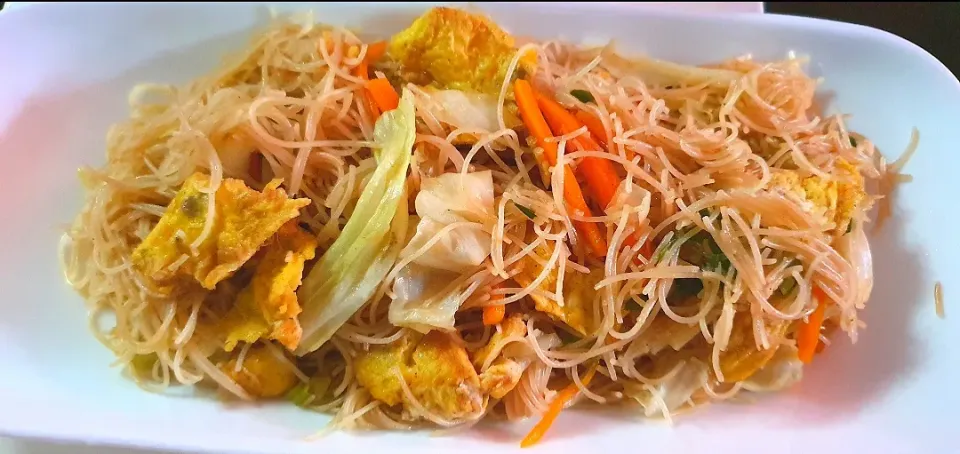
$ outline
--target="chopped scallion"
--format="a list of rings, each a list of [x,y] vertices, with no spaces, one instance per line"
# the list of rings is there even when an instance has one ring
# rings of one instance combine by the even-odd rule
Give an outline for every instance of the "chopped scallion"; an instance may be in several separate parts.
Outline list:
[[[527,217],[532,220],[536,218],[536,213],[531,209],[523,205],[514,202],[514,204],[518,209],[522,213]]]
[[[574,89],[569,93],[580,101],[584,103],[595,103],[595,99],[592,94],[588,91],[580,89]]]

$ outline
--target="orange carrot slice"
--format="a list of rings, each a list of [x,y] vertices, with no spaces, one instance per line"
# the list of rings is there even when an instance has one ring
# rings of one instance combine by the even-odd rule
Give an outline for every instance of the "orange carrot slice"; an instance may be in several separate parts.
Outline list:
[[[599,118],[583,110],[580,110],[575,113],[575,117],[583,124],[585,125],[591,134],[605,149],[609,150],[609,141],[603,125]]]
[[[400,98],[395,89],[392,87],[387,79],[377,78],[366,83],[366,89],[368,94],[374,101],[380,112],[386,112],[398,108]]]
[[[807,322],[801,322],[797,336],[798,357],[804,363],[809,364],[812,360],[818,348],[821,327],[823,323],[825,310],[827,303],[827,297],[817,287],[814,292],[814,297],[818,303],[814,312],[808,316]]]
[[[578,172],[586,181],[591,193],[601,207],[606,208],[613,198],[621,180],[612,162],[608,160],[599,158],[583,158],[578,165]],[[554,100],[541,94],[537,94],[537,102],[545,118],[554,134],[558,136],[572,133],[584,126],[575,116]],[[571,145],[580,150],[605,150],[588,133],[571,140]]]
[[[483,307],[483,322],[484,326],[492,326],[501,323],[505,316],[505,305],[503,304],[487,305]]]
[[[547,410],[543,415],[541,419],[533,428],[521,442],[521,447],[524,448],[532,446],[538,442],[544,436],[566,404],[576,396],[579,391],[579,389],[575,383],[571,383],[559,392],[551,402]],[[585,376],[581,379],[581,383],[586,386],[590,383],[596,371],[596,366],[590,368]]]
[[[557,162],[558,149],[556,143],[546,141],[553,135],[537,103],[537,97],[531,85],[526,80],[518,79],[514,84],[514,90],[521,117],[529,132],[533,135],[547,160],[551,166],[555,166]],[[572,171],[569,166],[564,166],[564,198],[569,208],[581,215],[590,215],[591,212],[583,196],[582,191]],[[606,240],[598,225],[588,222],[576,222],[575,226],[591,252],[600,259],[606,255]]]

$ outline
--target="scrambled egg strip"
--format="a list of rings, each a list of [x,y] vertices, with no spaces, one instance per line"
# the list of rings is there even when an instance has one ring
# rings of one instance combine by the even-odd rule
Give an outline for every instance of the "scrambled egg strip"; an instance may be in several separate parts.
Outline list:
[[[388,55],[399,65],[402,79],[418,85],[498,95],[510,62],[516,54],[514,39],[486,17],[447,7],[437,7],[430,10],[415,21],[410,27],[394,36],[388,44]],[[521,59],[522,67],[532,72],[536,61],[536,53],[530,53]]]
[[[837,159],[836,168],[839,174],[848,181],[826,180],[818,176],[812,176],[802,177],[798,172],[790,170],[780,170],[773,173],[768,188],[778,192],[798,202],[807,211],[834,225],[834,229],[840,231],[846,231],[857,208],[866,196],[863,177],[854,165],[842,159]]]
[[[454,419],[476,414],[482,410],[484,401],[481,395],[480,380],[465,350],[449,334],[435,330],[423,335],[412,331],[393,344],[371,347],[369,351],[360,352],[354,363],[357,380],[374,398],[391,406],[402,404],[410,408],[401,386],[399,374],[419,403],[429,411],[448,419]]]
[[[290,221],[281,227],[272,241],[268,241],[263,249],[263,256],[258,262],[251,282],[240,294],[224,321],[227,337],[224,350],[232,351],[239,341],[252,343],[262,338],[275,339],[292,352],[299,344],[302,330],[297,317],[301,311],[295,291],[300,284],[305,263],[315,257],[317,242],[314,237],[298,227],[295,221]]]
[[[513,314],[501,323],[498,331],[492,335],[487,344],[475,353],[473,363],[477,370],[481,369],[491,355],[498,354],[489,367],[479,375],[481,390],[492,397],[498,399],[502,398],[516,387],[529,362],[507,357],[502,350],[494,353],[494,348],[503,348],[502,341],[509,338],[523,337],[526,333],[526,326],[520,314]]]
[[[284,224],[299,215],[299,210],[311,202],[307,198],[290,199],[279,187],[281,180],[272,181],[261,193],[249,188],[239,179],[224,179],[216,192],[213,222],[208,234],[192,252],[190,247],[204,230],[207,215],[209,196],[200,190],[209,186],[209,176],[196,172],[186,180],[155,227],[132,254],[133,265],[146,276],[160,282],[168,281],[177,276],[191,276],[206,289],[214,289],[217,283],[230,276],[255,254],[262,244]]]
[[[747,313],[740,312],[735,315],[730,339],[726,349],[720,353],[719,362],[721,372],[723,376],[722,382],[716,377],[712,368],[701,378],[705,384],[708,380],[719,381],[723,383],[734,383],[749,379],[771,361],[777,353],[789,327],[789,321],[774,321],[765,323],[771,342],[771,349],[759,349],[754,341],[752,317]],[[682,363],[696,363],[710,365],[713,346],[709,344],[701,337],[697,337],[678,350],[665,347],[657,353],[645,357],[645,361],[638,366],[638,371],[650,380],[664,377]],[[627,383],[628,394],[642,400],[649,396],[649,390],[641,387],[634,383]]]
[[[221,370],[240,385],[247,393],[256,398],[271,398],[281,396],[293,387],[297,382],[297,378],[294,372],[263,345],[255,345],[250,348],[241,364],[240,370],[236,370],[237,358],[232,359],[222,366]]]
[[[563,307],[554,300],[537,293],[529,295],[534,302],[536,310],[547,314],[556,320],[565,323],[582,336],[586,336],[592,333],[595,326],[592,308],[597,295],[594,287],[603,277],[603,269],[597,269],[588,274],[569,271],[565,274],[563,288],[564,302]],[[512,278],[520,285],[525,287],[531,285],[544,268],[535,260],[529,257],[524,257],[520,262],[520,272]],[[540,284],[538,288],[546,292],[555,293],[559,270],[555,267]],[[549,260],[550,256],[545,246],[540,246],[533,251],[545,262]]]

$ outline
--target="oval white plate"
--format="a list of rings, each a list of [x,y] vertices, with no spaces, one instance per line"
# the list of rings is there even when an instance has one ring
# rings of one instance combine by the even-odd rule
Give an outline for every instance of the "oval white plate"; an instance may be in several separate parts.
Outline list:
[[[822,89],[832,109],[852,113],[851,126],[870,137],[890,156],[896,157],[906,145],[914,125],[922,132],[919,150],[907,169],[917,180],[903,187],[896,200],[896,217],[873,237],[876,285],[864,318],[868,326],[855,347],[841,336],[806,372],[805,380],[790,392],[759,398],[755,405],[716,405],[680,419],[673,428],[621,412],[566,411],[537,450],[550,451],[770,452],[795,451],[954,452],[960,438],[951,417],[960,406],[960,332],[950,295],[960,287],[956,264],[960,249],[955,233],[959,195],[955,157],[960,143],[960,84],[940,63],[916,46],[886,33],[862,27],[808,19],[762,15],[682,15],[614,4],[579,5],[555,3],[547,5],[491,5],[483,7],[508,30],[537,37],[596,42],[616,38],[622,48],[688,63],[715,61],[748,53],[764,59],[783,58],[789,50],[812,56],[811,74],[826,77]],[[145,393],[108,366],[114,358],[88,333],[82,301],[65,285],[56,256],[59,235],[80,207],[81,193],[75,170],[82,164],[102,164],[106,127],[126,116],[126,92],[139,81],[184,82],[213,68],[225,52],[241,49],[252,27],[266,19],[266,7],[255,4],[39,5],[0,14],[0,158],[0,240],[0,434],[184,450],[247,452],[305,452],[384,449],[394,452],[514,450],[531,423],[482,426],[454,436],[429,437],[424,434],[336,434],[311,444],[301,440],[324,425],[327,418],[281,405],[230,407],[211,400]],[[424,9],[423,4],[314,4],[318,20],[353,26],[381,35],[399,30]],[[934,315],[932,289],[938,279],[945,285],[948,317],[943,322]]]

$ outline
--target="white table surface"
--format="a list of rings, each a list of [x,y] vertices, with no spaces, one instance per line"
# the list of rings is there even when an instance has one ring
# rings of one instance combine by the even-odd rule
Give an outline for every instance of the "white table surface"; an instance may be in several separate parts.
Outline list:
[[[0,454],[158,454],[163,451],[70,444],[61,444],[32,440],[15,439],[0,437]],[[763,13],[763,2],[705,2],[683,3],[659,2],[646,2],[648,6],[655,5],[662,8],[681,10],[746,13],[750,12]],[[7,2],[4,7],[4,11],[27,7],[38,2]]]

